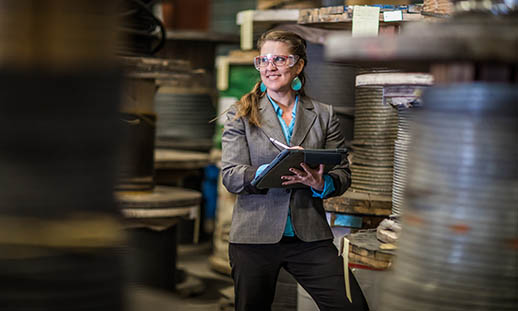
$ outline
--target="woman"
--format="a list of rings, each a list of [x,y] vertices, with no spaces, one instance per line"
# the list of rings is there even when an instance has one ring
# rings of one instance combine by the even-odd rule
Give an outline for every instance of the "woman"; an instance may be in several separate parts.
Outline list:
[[[321,310],[367,310],[367,305],[354,277],[350,273],[352,303],[346,298],[344,281],[343,264],[332,241],[333,236],[326,219],[321,199],[341,195],[350,186],[350,170],[346,159],[327,173],[323,175],[323,166],[313,169],[302,163],[303,170],[291,169],[293,175],[281,177],[284,185],[301,184],[309,187],[295,189],[279,188],[259,190],[249,183],[283,149],[269,139],[271,138],[297,148],[324,149],[344,148],[344,140],[339,129],[339,124],[331,106],[318,103],[304,95],[304,68],[307,63],[304,40],[294,33],[279,31],[264,33],[258,41],[259,56],[254,59],[255,68],[260,71],[261,81],[235,105],[229,109],[222,139],[222,170],[223,182],[228,191],[238,194],[231,225],[229,253],[236,293],[236,311],[270,310],[273,301],[277,276],[281,267],[293,275],[314,299]]]

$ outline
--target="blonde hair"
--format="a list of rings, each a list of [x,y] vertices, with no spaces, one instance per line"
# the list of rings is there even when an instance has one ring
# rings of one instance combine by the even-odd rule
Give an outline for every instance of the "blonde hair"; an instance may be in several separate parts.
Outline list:
[[[307,63],[306,48],[306,42],[298,35],[292,32],[284,31],[271,31],[263,34],[258,40],[257,45],[258,50],[260,50],[266,41],[274,41],[287,43],[290,54],[297,55],[304,60],[304,67],[305,67]],[[236,118],[244,117],[247,118],[249,123],[258,127],[260,127],[261,122],[258,107],[259,102],[261,97],[265,96],[265,92],[261,92],[260,87],[262,81],[260,80],[255,85],[251,91],[243,96],[241,98],[237,103],[237,111]],[[305,80],[304,68],[303,69],[298,76],[302,83],[302,87],[298,92],[301,96],[305,96],[304,88]]]

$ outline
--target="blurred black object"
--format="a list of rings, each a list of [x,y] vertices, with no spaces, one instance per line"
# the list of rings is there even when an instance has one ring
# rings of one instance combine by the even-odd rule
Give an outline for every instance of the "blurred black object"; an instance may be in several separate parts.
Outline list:
[[[54,0],[50,1],[28,0],[1,1],[0,11],[0,127],[0,310],[50,311],[101,310],[123,310],[123,280],[121,250],[123,242],[118,210],[114,203],[113,190],[120,132],[118,125],[118,107],[120,102],[121,74],[114,60],[115,17],[111,1],[99,0]]]
[[[118,53],[123,55],[146,56],[152,55],[159,51],[164,46],[166,38],[166,31],[162,21],[155,16],[152,10],[153,5],[160,1],[157,0],[123,0],[119,14],[121,18],[121,31],[123,38],[122,46],[119,46]]]

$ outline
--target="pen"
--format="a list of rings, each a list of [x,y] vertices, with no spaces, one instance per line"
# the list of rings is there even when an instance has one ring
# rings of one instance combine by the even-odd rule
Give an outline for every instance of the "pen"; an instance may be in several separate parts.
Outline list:
[[[278,145],[286,149],[287,149],[291,148],[289,147],[288,146],[273,138],[269,137],[269,140],[273,143]]]

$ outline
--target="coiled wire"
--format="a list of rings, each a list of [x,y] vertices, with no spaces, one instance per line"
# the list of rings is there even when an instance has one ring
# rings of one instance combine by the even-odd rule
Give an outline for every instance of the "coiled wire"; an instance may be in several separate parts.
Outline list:
[[[518,90],[514,85],[483,83],[474,83],[430,88],[424,92],[423,107],[417,114],[415,125],[415,146],[410,153],[408,165],[408,183],[405,194],[407,208],[403,215],[403,228],[392,276],[384,286],[381,305],[383,310],[516,310],[518,306],[518,231],[518,172],[516,135],[518,131]]]

